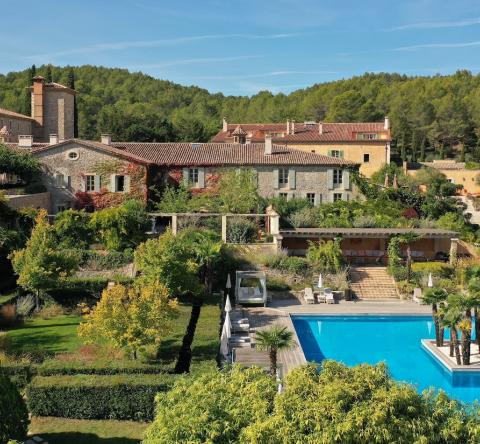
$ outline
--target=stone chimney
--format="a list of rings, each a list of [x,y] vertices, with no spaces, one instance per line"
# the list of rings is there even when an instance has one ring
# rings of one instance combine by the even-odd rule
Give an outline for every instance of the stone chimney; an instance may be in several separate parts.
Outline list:
[[[323,123],[321,122],[319,122],[319,134],[323,134]]]
[[[384,128],[385,130],[389,130],[390,128],[390,121],[388,116],[386,116],[384,120]]]
[[[110,146],[112,141],[111,139],[111,135],[109,134],[101,134],[101,142],[102,144]]]
[[[228,123],[226,117],[223,117],[223,132],[227,132],[228,128]]]
[[[18,146],[24,148],[32,148],[33,142],[33,136],[31,135],[19,135],[18,138]]]
[[[33,79],[33,90],[32,99],[31,116],[36,122],[39,126],[43,126],[44,120],[44,87],[45,79],[41,76],[35,76]]]
[[[271,134],[265,134],[264,155],[271,155],[272,153],[272,138]]]
[[[290,134],[295,134],[295,120],[293,120],[291,121]]]
[[[49,139],[49,143],[50,145],[54,145],[59,143],[59,138],[57,134],[50,134]]]
[[[290,121],[291,120],[287,119],[286,134],[289,135],[290,133]]]
[[[250,137],[246,137],[245,143],[247,144],[251,144],[251,138]]]

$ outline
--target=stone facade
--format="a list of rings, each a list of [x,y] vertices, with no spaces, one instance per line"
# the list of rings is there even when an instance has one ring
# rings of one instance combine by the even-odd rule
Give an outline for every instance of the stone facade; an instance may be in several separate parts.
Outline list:
[[[135,192],[137,197],[141,196],[146,198],[146,172],[145,168],[107,152],[76,142],[72,141],[34,152],[35,157],[39,160],[43,167],[43,173],[42,181],[51,195],[51,212],[55,213],[64,209],[77,206],[80,195],[84,198],[93,197],[102,197],[104,203],[108,203],[107,195],[114,194],[110,198],[115,203],[122,200],[123,195]],[[140,168],[143,172],[142,179],[131,177],[128,173],[133,168]],[[121,185],[117,180],[121,176]]]
[[[15,113],[5,112],[0,111],[0,132],[3,128],[6,135],[0,134],[0,142],[8,142],[17,143],[19,135],[31,135],[33,131],[33,120],[25,116],[20,115]]]

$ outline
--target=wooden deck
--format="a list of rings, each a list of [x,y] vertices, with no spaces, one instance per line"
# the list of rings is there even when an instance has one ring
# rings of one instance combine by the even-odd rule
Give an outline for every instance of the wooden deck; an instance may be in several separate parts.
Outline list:
[[[280,370],[283,375],[287,374],[291,370],[306,363],[305,357],[289,315],[281,310],[269,308],[257,307],[244,309],[248,316],[250,324],[250,335],[254,344],[255,331],[267,328],[273,325],[278,325],[285,326],[294,333],[295,346],[290,350],[285,350],[280,352],[278,357]],[[268,353],[259,351],[255,348],[244,348],[237,348],[235,354],[235,362],[246,366],[257,365],[266,368],[270,367]]]

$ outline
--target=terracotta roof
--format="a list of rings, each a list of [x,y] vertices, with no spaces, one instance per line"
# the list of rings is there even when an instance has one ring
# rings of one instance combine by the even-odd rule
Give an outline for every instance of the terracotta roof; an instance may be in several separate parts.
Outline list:
[[[333,236],[340,235],[348,237],[387,237],[393,235],[400,235],[410,233],[412,232],[426,238],[437,238],[454,237],[458,236],[458,233],[454,231],[434,228],[299,228],[295,229],[280,230],[283,237],[303,237],[324,235],[327,236]]]
[[[288,142],[350,142],[377,143],[382,140],[386,142],[391,140],[390,130],[384,130],[384,122],[356,123],[322,123],[322,134],[319,133],[319,123],[306,122],[304,123],[295,123],[295,133],[273,138],[277,143]],[[253,133],[252,142],[263,141],[265,132],[282,132],[286,133],[286,123],[277,123],[275,124],[241,124],[241,126],[245,131]],[[220,131],[212,138],[212,142],[225,142],[232,136],[232,132],[239,124],[228,124],[226,132]],[[358,133],[369,133],[371,132],[385,134],[386,139],[360,140],[356,137]]]
[[[155,143],[113,142],[112,146],[120,150],[150,161],[158,165],[171,166],[189,166],[196,165],[200,166],[227,165],[317,165],[353,166],[358,164],[347,160],[288,148],[278,145],[273,145],[273,153],[269,155],[264,155],[264,144],[227,144],[205,143]]]
[[[33,143],[31,148],[27,147],[20,147],[19,148],[18,143],[14,143],[6,142],[2,144],[13,150],[18,151],[24,152],[27,151],[33,151],[33,149],[38,148],[42,148],[50,145],[47,143],[39,143],[35,142]]]
[[[34,119],[28,116],[18,113],[11,111],[6,109],[0,108],[0,116],[4,116],[12,118],[21,119],[23,120],[34,121]]]
[[[237,135],[245,135],[247,134],[240,125],[238,126],[237,126],[235,130],[234,130],[232,134]]]
[[[453,160],[438,160],[431,162],[420,162],[422,165],[433,168],[437,169],[446,170],[464,170],[465,168],[465,162],[456,162],[456,161],[452,159]]]

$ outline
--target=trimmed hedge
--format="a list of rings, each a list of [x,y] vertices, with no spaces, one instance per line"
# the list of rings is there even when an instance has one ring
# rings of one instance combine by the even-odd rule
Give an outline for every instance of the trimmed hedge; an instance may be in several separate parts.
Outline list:
[[[426,274],[430,273],[430,272],[434,275],[441,277],[446,278],[453,276],[454,270],[449,264],[441,262],[412,262],[412,270],[419,273]]]
[[[48,377],[38,376],[33,378],[26,391],[28,408],[30,413],[35,416],[52,416],[79,419],[104,419],[137,420],[145,421],[152,420],[154,416],[154,400],[157,392],[165,392],[171,389],[177,376],[173,375],[115,375],[111,376],[89,375],[77,375],[75,376],[52,376]]]
[[[1,373],[9,377],[12,382],[19,390],[23,390],[27,385],[30,381],[32,376],[32,369],[31,364],[27,363],[2,363],[0,366],[0,373]]]

